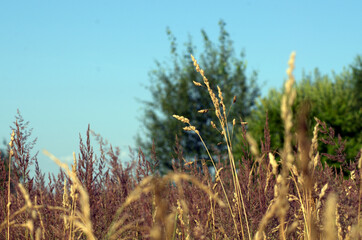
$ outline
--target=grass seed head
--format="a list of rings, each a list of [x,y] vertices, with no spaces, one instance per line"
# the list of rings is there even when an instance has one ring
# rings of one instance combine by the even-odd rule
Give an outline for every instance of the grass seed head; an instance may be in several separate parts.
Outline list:
[[[278,164],[275,160],[274,155],[271,153],[269,153],[269,157],[270,163],[272,166],[272,171],[275,176],[277,175]]]
[[[185,123],[189,124],[190,122],[190,120],[189,119],[182,116],[177,115],[173,115],[173,117],[182,122]]]
[[[193,82],[195,86],[200,86],[201,88],[202,84],[201,83],[194,81]]]
[[[212,121],[211,120],[211,124],[214,129],[218,129],[217,128],[214,122]]]
[[[206,113],[210,110],[206,109],[202,109],[197,111],[199,112],[197,113]]]

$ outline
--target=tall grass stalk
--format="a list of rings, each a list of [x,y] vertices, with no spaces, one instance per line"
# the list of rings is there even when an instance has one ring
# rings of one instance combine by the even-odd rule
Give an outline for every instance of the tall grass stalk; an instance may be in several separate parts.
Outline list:
[[[13,148],[12,150],[14,138],[15,134],[13,130],[11,136],[11,140],[9,143],[10,149],[9,153],[8,170],[8,181],[7,204],[7,239],[9,240],[10,238],[10,210],[11,202],[10,198],[11,190],[10,192],[11,184],[11,166],[12,162],[11,161],[13,154]]]
[[[236,195],[236,199],[238,208],[238,214],[241,227],[242,238],[245,239],[244,229],[242,215],[244,215],[246,227],[249,239],[251,239],[251,235],[249,226],[248,219],[245,207],[244,200],[239,181],[237,174],[234,156],[232,152],[232,142],[231,140],[226,111],[226,107],[224,103],[222,92],[219,86],[217,86],[219,100],[211,88],[208,80],[204,74],[204,70],[201,69],[195,58],[191,55],[195,67],[197,72],[199,72],[203,79],[203,81],[206,86],[215,109],[215,113],[219,121],[221,128],[221,132],[224,138],[228,151],[230,166],[232,172],[234,189]],[[199,133],[196,132],[199,136],[203,143],[214,166],[216,173],[218,171],[206,146]],[[225,191],[223,189],[225,197],[227,200],[232,218],[234,219],[234,214],[231,209],[231,206]],[[238,227],[236,224],[235,219],[234,223],[236,231],[239,232]],[[224,188],[221,180],[222,187]]]
[[[69,167],[47,151],[43,149],[43,153],[49,157],[51,159],[59,166],[66,171],[67,175],[71,178],[72,182],[72,185],[79,191],[80,195],[81,211],[76,211],[76,216],[74,217],[67,217],[70,219],[74,221],[75,226],[76,226],[83,231],[82,232],[86,235],[89,240],[95,240],[96,238],[93,231],[92,224],[90,217],[89,197],[86,191],[77,177],[74,173],[75,172],[70,171]]]

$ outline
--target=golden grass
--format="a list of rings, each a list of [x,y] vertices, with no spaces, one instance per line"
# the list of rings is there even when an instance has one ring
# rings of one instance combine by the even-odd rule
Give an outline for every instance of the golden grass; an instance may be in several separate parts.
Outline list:
[[[248,239],[251,239],[251,234],[248,221],[249,222],[245,207],[244,200],[236,170],[236,167],[233,153],[232,152],[232,148],[231,135],[229,129],[227,115],[222,92],[219,86],[217,86],[219,100],[211,88],[208,80],[204,74],[204,71],[200,67],[195,58],[191,54],[191,57],[197,72],[199,72],[207,89],[214,106],[216,116],[219,120],[221,131],[220,131],[224,138],[228,151],[229,160],[232,172],[235,195],[235,199],[238,211],[237,216],[239,219],[241,225],[240,228],[243,240],[245,237],[243,221],[246,226]],[[239,228],[235,219],[235,214],[232,210],[232,208],[224,187],[223,181],[220,178],[220,181],[224,194],[226,200],[233,220],[234,226],[238,236],[239,236]],[[199,137],[205,147],[216,172],[219,172],[212,157],[206,145],[201,136],[198,132],[195,132]],[[217,128],[215,124],[216,123],[212,123],[213,128]],[[233,102],[235,102],[237,98],[233,98]],[[219,109],[221,105],[222,109]],[[242,218],[242,217],[244,217],[244,222]]]

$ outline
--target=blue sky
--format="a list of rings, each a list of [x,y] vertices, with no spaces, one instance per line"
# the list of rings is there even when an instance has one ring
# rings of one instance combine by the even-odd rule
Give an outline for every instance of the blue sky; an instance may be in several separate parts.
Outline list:
[[[154,60],[168,61],[170,49],[165,27],[169,26],[176,37],[180,51],[190,34],[197,48],[196,59],[203,48],[200,31],[204,28],[213,42],[217,42],[219,30],[218,21],[222,18],[226,23],[226,29],[230,34],[237,54],[244,49],[248,66],[248,73],[256,69],[259,73],[258,81],[264,96],[270,87],[280,88],[284,80],[288,57],[293,49],[297,52],[295,76],[299,79],[303,70],[310,72],[317,66],[322,73],[341,72],[344,67],[352,63],[356,55],[362,53],[362,1],[294,1],[290,0],[276,1],[134,1],[1,1],[0,6],[0,110],[0,138],[8,141],[12,124],[18,108],[33,129],[33,136],[39,138],[34,151],[46,149],[64,161],[70,161],[73,151],[78,152],[79,133],[84,135],[89,122],[92,129],[123,150],[123,159],[128,160],[128,146],[135,147],[134,137],[141,128],[142,105],[135,99],[151,100],[149,92],[142,86],[149,85],[148,72],[155,67]],[[40,152],[38,159],[43,172],[57,172],[57,166]]]

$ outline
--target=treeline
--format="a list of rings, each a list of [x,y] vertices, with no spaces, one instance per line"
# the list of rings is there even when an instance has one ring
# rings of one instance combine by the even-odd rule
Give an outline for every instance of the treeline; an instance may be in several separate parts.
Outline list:
[[[175,114],[187,117],[200,132],[209,149],[212,149],[214,154],[222,154],[227,152],[221,134],[215,134],[218,128],[213,125],[217,120],[207,92],[195,85],[202,81],[201,76],[194,71],[194,67],[190,55],[197,55],[213,90],[217,93],[217,85],[222,89],[230,126],[233,130],[234,153],[238,160],[247,147],[242,138],[243,132],[240,122],[248,123],[245,129],[260,142],[264,133],[264,128],[267,118],[270,129],[271,151],[278,152],[283,145],[284,128],[282,123],[280,110],[281,100],[284,88],[271,89],[268,95],[260,98],[260,87],[256,84],[257,72],[253,72],[249,77],[246,73],[247,63],[244,52],[237,56],[234,50],[232,41],[227,31],[225,22],[219,21],[220,31],[219,42],[215,44],[210,39],[205,31],[201,31],[204,42],[204,49],[196,54],[196,49],[191,40],[185,44],[186,48],[180,55],[178,50],[176,38],[168,28],[167,33],[170,39],[171,51],[171,60],[163,63],[156,62],[156,68],[150,72],[151,85],[149,89],[153,97],[151,101],[144,101],[144,114],[141,119],[145,131],[137,135],[137,144],[148,154],[157,153],[158,161],[154,164],[163,172],[170,168],[172,161],[176,161],[175,146],[182,147],[176,151],[183,151],[186,158],[199,160],[208,158],[203,145],[198,136],[192,132],[186,132],[182,130],[182,125],[171,116]],[[296,77],[297,82],[296,86],[297,98],[293,105],[293,114],[297,115],[302,110],[306,116],[307,125],[311,135],[317,118],[326,124],[324,132],[320,133],[320,139],[319,150],[322,154],[322,161],[338,167],[349,161],[355,159],[362,144],[362,90],[362,63],[361,56],[357,56],[353,63],[344,69],[341,73],[329,75],[321,73],[317,68],[311,73]],[[230,124],[234,118],[237,125]]]

